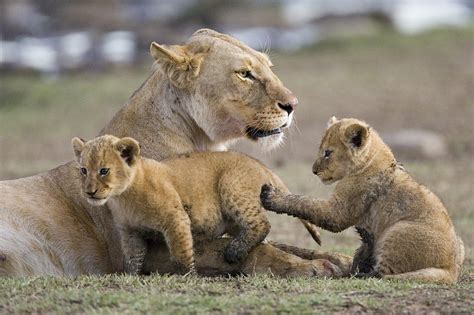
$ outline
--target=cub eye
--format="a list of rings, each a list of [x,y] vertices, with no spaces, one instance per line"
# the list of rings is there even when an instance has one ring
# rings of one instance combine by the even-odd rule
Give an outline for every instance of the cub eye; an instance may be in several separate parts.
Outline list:
[[[80,169],[80,173],[84,176],[88,175],[87,174],[87,169],[85,167],[81,167]]]
[[[328,150],[328,149],[324,151],[324,158],[327,159],[329,158],[333,151],[332,150]]]
[[[252,80],[256,78],[252,75],[251,70],[242,70],[237,72],[238,76],[243,79],[250,79]]]
[[[111,169],[108,168],[102,168],[99,170],[99,174],[102,176],[105,176],[109,174],[109,170]]]

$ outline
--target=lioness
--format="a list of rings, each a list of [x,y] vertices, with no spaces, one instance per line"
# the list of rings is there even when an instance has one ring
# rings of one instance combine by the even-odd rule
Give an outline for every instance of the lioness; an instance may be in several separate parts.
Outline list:
[[[110,134],[120,137],[131,136],[143,145],[143,156],[159,160],[178,154],[196,151],[223,151],[230,142],[244,138],[260,142],[262,147],[272,147],[281,142],[284,129],[290,125],[297,100],[271,70],[271,63],[267,56],[250,48],[232,37],[205,28],[194,33],[186,44],[166,46],[153,43],[150,51],[156,60],[153,72],[100,134]],[[116,241],[119,237],[108,206],[93,209],[82,197],[80,190],[80,177],[73,162],[39,175],[0,183],[0,255],[5,258],[0,261],[0,275],[61,275],[100,274],[122,271],[124,266],[120,243]],[[282,276],[313,275],[315,270],[326,270],[326,261],[303,259],[267,244],[257,245],[243,261],[237,264],[227,264],[222,258],[223,249],[230,243],[229,239],[216,239],[196,247],[196,265],[204,274],[251,273],[271,273]],[[175,272],[164,240],[148,241],[149,254],[145,259],[144,271]],[[306,250],[274,244],[283,249],[311,259],[327,258],[347,272],[352,261],[347,256]]]
[[[228,232],[234,238],[226,247],[224,253],[225,260],[230,263],[237,263],[247,256],[249,251],[265,239],[270,230],[270,224],[261,205],[259,197],[260,187],[267,181],[284,191],[289,191],[280,179],[258,161],[236,152],[205,152],[186,154],[160,161],[140,157],[140,145],[134,138],[126,137],[121,139],[109,135],[105,135],[86,142],[77,137],[72,139],[72,145],[81,175],[83,193],[88,202],[95,206],[107,204],[111,210],[115,221],[118,225],[122,246],[125,256],[125,271],[132,274],[140,274],[147,249],[146,240],[147,234],[161,232],[171,253],[171,258],[183,272],[194,272],[194,260],[193,241],[206,241],[217,238]]]
[[[364,122],[356,119],[337,119],[333,117],[320,145],[318,156],[313,166],[313,172],[325,183],[332,183],[338,181],[333,194],[329,200],[320,200],[289,194],[266,185],[262,189],[261,199],[265,208],[280,213],[286,213],[309,221],[327,230],[338,232],[355,225],[358,229],[364,241],[354,260],[356,269],[368,269],[369,276],[380,276],[385,278],[414,279],[448,283],[456,283],[464,258],[464,249],[462,240],[457,237],[451,220],[446,209],[438,198],[425,187],[419,184],[399,165],[390,149],[382,140],[379,135]],[[367,262],[373,261],[374,266],[367,266]]]

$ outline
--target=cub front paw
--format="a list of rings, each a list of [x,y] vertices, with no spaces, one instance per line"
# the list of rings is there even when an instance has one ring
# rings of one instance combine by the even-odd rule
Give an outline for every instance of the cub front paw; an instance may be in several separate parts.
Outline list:
[[[224,253],[224,258],[226,262],[231,263],[231,264],[240,262],[243,258],[247,256],[248,254],[247,250],[237,246],[230,245],[225,248]]]
[[[273,186],[268,184],[264,184],[261,189],[260,198],[262,204],[265,209],[270,210],[275,210],[275,205],[273,201],[274,197],[275,199],[276,190]]]

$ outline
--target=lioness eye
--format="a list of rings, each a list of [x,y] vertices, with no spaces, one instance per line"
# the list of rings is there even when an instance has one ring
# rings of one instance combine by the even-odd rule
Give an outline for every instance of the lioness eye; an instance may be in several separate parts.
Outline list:
[[[102,168],[99,170],[99,174],[102,176],[105,176],[109,174],[109,168]]]
[[[85,176],[87,175],[87,169],[83,167],[81,167],[80,170],[81,174]]]
[[[333,151],[329,150],[325,150],[324,153],[324,158],[327,158],[325,159],[329,158]]]
[[[248,79],[252,79],[252,80],[256,78],[252,75],[252,74],[250,70],[241,70],[243,71],[239,71],[238,74],[242,77]]]

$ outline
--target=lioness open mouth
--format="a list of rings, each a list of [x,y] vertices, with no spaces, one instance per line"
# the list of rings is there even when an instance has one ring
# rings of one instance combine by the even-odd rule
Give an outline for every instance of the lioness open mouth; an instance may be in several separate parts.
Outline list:
[[[282,133],[283,131],[283,127],[278,128],[271,130],[263,130],[251,127],[248,127],[246,130],[246,135],[250,138],[254,140],[256,140],[259,138],[261,138],[269,136],[276,134]]]

